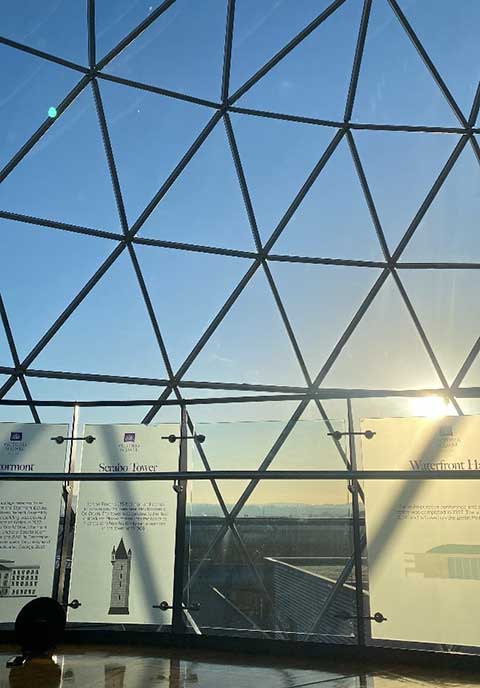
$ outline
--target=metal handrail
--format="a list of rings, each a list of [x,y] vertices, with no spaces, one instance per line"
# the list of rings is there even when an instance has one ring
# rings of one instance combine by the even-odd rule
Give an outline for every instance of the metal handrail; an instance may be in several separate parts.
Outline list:
[[[226,471],[217,470],[203,471],[122,472],[103,473],[81,472],[60,473],[34,472],[27,473],[11,472],[0,472],[0,480],[13,481],[100,481],[149,481],[220,480],[397,480],[475,480],[480,479],[480,470],[463,470],[422,471],[412,470],[296,470],[268,470],[262,471],[248,470]]]

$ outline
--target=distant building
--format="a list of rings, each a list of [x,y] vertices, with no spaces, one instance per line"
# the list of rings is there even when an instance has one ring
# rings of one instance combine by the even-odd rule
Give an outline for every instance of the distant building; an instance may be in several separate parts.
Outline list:
[[[293,639],[346,644],[355,643],[355,634],[353,620],[356,614],[356,593],[354,585],[348,580],[338,587],[336,581],[341,575],[348,560],[340,558],[314,557],[284,557],[280,558],[267,558],[266,562],[270,565],[270,578],[268,588],[271,594],[273,606],[285,632]]]
[[[231,538],[225,538],[214,553],[205,554],[211,541],[224,521],[221,517],[191,517],[190,524],[191,569],[201,568],[190,586],[190,599],[200,604],[199,612],[191,612],[200,629],[221,629],[222,635],[264,636],[266,632],[281,632],[289,638],[314,642],[353,643],[355,638],[356,592],[353,572],[340,587],[335,584],[350,559],[353,548],[351,518],[329,516],[302,518],[279,516],[256,517],[237,517],[236,523],[249,556],[250,563]],[[365,583],[365,599],[369,598]]]
[[[132,553],[130,548],[127,553],[122,537],[117,548],[113,547],[111,556],[112,572],[110,608],[108,614],[129,614],[129,593],[130,581],[131,561]]]
[[[40,566],[28,564],[24,565],[15,565],[15,561],[0,561],[0,597],[35,597],[37,594],[37,590]]]

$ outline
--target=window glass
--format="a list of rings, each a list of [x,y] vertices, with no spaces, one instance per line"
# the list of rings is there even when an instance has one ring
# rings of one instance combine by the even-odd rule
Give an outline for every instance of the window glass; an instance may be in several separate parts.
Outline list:
[[[86,4],[82,2],[65,2],[57,0],[46,0],[40,3],[35,0],[28,0],[15,7],[15,12],[10,5],[1,3],[0,12],[0,23],[2,27],[2,34],[8,38],[46,52],[83,64],[87,62],[87,21]]]
[[[123,50],[107,67],[106,71],[142,82],[152,83],[160,87],[209,99],[219,99],[221,86],[226,10],[225,0],[205,0],[201,3],[192,3],[188,0],[178,0],[156,20],[132,43]]]

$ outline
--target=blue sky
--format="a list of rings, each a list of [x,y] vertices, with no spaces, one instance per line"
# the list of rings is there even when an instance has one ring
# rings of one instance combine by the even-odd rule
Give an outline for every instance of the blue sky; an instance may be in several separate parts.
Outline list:
[[[89,85],[0,186],[0,209],[121,233],[92,91]],[[24,357],[114,248],[116,242],[0,219],[0,247],[5,259],[0,284],[19,352]],[[37,359],[33,367],[165,378],[166,374],[129,257],[125,251]],[[133,223],[213,114],[209,108],[99,80],[129,224]],[[180,0],[107,66],[110,73],[217,101],[220,97],[225,19],[225,0]],[[255,247],[224,128],[220,120],[191,163],[142,227],[138,236],[254,251]],[[362,6],[361,0],[349,0],[241,99],[236,105],[342,121]],[[374,0],[352,122],[458,126],[456,119],[385,0]],[[142,246],[136,250],[174,369],[179,367],[229,294],[251,265],[251,260]],[[262,269],[257,273],[186,375],[189,379],[299,385],[305,384]],[[344,138],[275,246],[274,253],[369,260],[383,259],[347,142]],[[337,130],[231,113],[231,118],[262,241],[268,238]],[[353,134],[389,246],[393,251],[458,140],[458,135],[360,131]],[[436,387],[437,379],[395,285],[389,279],[324,383],[330,387]],[[376,269],[271,262],[271,269],[312,376],[316,375],[379,273]],[[402,271],[402,279],[449,380],[453,378],[479,333],[474,271],[426,272]],[[45,119],[48,108],[59,103],[82,75],[0,44],[0,166],[4,165]],[[479,260],[478,222],[480,194],[478,162],[468,144],[403,256],[408,261]],[[477,35],[480,5],[474,0],[457,3],[403,0],[400,4],[467,117],[478,81]],[[329,3],[324,0],[237,0],[231,79],[232,93]],[[85,2],[29,0],[14,12],[5,5],[0,11],[3,35],[84,65],[87,60]],[[97,54],[100,58],[155,8],[154,1],[97,0]],[[103,398],[118,391],[103,385],[35,380],[32,384],[36,397]],[[278,406],[200,410],[200,418],[284,417],[290,408]],[[151,397],[158,389],[123,388],[120,396]],[[0,365],[11,365],[8,349],[0,332]],[[125,419],[119,411],[99,413],[101,418]],[[480,384],[478,366],[467,379],[470,385]]]

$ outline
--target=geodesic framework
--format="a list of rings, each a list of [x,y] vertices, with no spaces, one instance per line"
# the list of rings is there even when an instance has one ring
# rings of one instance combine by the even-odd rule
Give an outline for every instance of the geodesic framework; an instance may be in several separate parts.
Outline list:
[[[165,0],[101,59],[97,56],[95,0],[87,0],[88,65],[79,64],[2,36],[0,43],[14,51],[21,51],[79,74],[80,80],[56,108],[55,117],[47,118],[0,172],[1,185],[86,89],[92,90],[122,233],[70,224],[54,218],[33,217],[2,208],[0,218],[109,240],[113,248],[107,258],[24,358],[19,357],[5,302],[0,295],[0,313],[14,365],[0,365],[0,373],[9,377],[0,389],[0,404],[14,403],[5,398],[18,379],[35,422],[40,422],[40,405],[30,392],[28,378],[69,380],[166,387],[142,420],[149,424],[164,405],[194,406],[196,399],[186,399],[184,390],[209,390],[210,396],[201,403],[241,403],[283,400],[298,401],[297,408],[257,470],[265,471],[312,400],[329,429],[333,430],[321,400],[333,398],[351,399],[358,397],[418,396],[434,392],[448,399],[457,413],[462,414],[461,397],[480,396],[478,389],[460,387],[480,351],[479,335],[452,381],[444,371],[401,277],[401,270],[477,270],[480,262],[401,262],[402,256],[467,145],[480,163],[477,120],[480,107],[480,84],[477,88],[469,113],[463,112],[397,0],[387,0],[392,17],[408,38],[429,72],[434,85],[458,120],[458,126],[362,123],[352,120],[365,47],[370,39],[369,24],[372,9],[379,0],[334,0],[232,94],[230,80],[235,24],[236,0],[225,0],[225,33],[223,69],[217,102],[106,72],[107,66],[154,24],[174,9],[176,0]],[[123,253],[129,256],[168,377],[154,378],[96,374],[86,371],[37,370],[34,366],[36,359]],[[123,87],[201,106],[212,113],[207,124],[185,152],[161,186],[133,223],[128,221],[115,153],[100,86],[104,82],[117,83]],[[233,164],[250,226],[254,248],[250,251],[141,237],[139,232],[217,128],[224,126]],[[329,22],[346,4],[362,5],[343,120],[335,121],[306,116],[241,107],[239,100],[257,85],[323,25],[328,30]],[[263,271],[283,324],[285,334],[303,374],[304,386],[295,386],[238,382],[193,381],[186,378],[189,370],[258,271]],[[140,246],[245,259],[248,268],[180,366],[175,370],[164,337],[165,326],[154,304],[137,255]],[[324,385],[325,379],[391,275],[415,329],[438,378],[438,387],[432,390],[352,389],[332,390]],[[382,255],[382,260],[276,254],[276,245],[344,138],[348,145],[354,169],[364,195]],[[248,178],[230,115],[285,121],[298,125],[331,129],[331,140],[290,201],[287,209],[267,239],[260,233]],[[424,135],[455,135],[458,140],[399,241],[393,247],[388,243],[355,137],[357,131],[418,133]],[[279,263],[377,268],[380,273],[326,359],[319,361],[316,371],[309,368],[271,267]],[[212,483],[226,520],[213,543],[212,549],[231,528],[242,545],[233,523],[259,481],[253,480],[230,513],[216,484]],[[334,440],[347,468],[351,463],[338,440]],[[238,396],[215,397],[215,391],[232,391]],[[204,465],[208,469],[208,458],[199,448]]]

